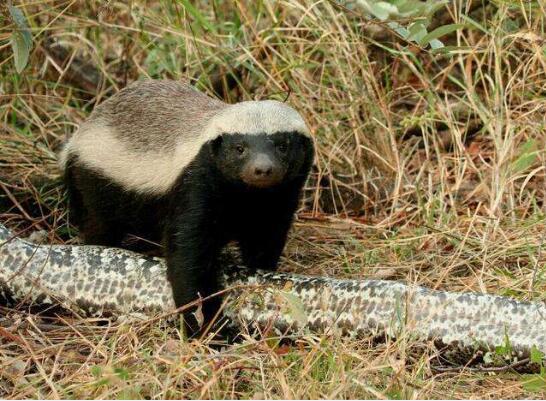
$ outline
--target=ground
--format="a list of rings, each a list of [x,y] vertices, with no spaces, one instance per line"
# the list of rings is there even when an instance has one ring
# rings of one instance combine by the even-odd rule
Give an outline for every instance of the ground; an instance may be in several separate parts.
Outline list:
[[[77,243],[77,231],[71,227],[55,153],[97,103],[135,79],[152,78],[186,79],[203,91],[228,101],[272,98],[287,101],[304,115],[317,143],[316,163],[283,260],[282,270],[340,277],[397,279],[450,291],[475,291],[537,301],[544,299],[546,279],[545,235],[546,145],[546,4],[542,1],[453,1],[433,17],[443,24],[464,23],[462,28],[441,38],[451,52],[435,52],[395,35],[384,23],[368,19],[359,8],[339,6],[335,1],[131,1],[13,0],[31,28],[32,45],[27,66],[20,72],[9,41],[16,25],[6,5],[0,5],[0,172],[0,221],[24,236],[44,230],[43,242]],[[433,347],[408,338],[380,343],[308,336],[284,345],[273,339],[248,338],[240,344],[222,349],[211,348],[207,342],[184,342],[175,327],[163,325],[156,320],[137,324],[97,321],[67,314],[55,317],[37,316],[23,310],[0,309],[0,397],[9,398],[545,398],[546,375],[531,376],[510,371],[492,372],[459,368],[439,372]]]

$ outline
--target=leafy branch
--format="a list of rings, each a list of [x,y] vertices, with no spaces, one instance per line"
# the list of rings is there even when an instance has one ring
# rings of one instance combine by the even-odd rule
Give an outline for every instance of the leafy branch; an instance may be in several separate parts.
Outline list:
[[[369,18],[385,22],[387,27],[391,29],[406,41],[414,43],[425,48],[428,46],[434,50],[445,47],[443,43],[439,38],[454,32],[465,27],[465,24],[449,24],[438,27],[429,32],[428,28],[435,13],[450,2],[447,0],[391,0],[387,1],[379,0],[351,0],[349,1],[339,1],[338,4],[353,9],[359,9]]]

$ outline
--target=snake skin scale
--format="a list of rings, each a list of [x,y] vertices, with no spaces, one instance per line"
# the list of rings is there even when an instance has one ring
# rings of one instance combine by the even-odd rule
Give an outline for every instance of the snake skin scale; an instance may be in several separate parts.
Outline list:
[[[453,350],[472,349],[490,350],[505,344],[508,336],[515,357],[527,357],[533,346],[546,354],[546,304],[522,302],[499,296],[471,293],[453,293],[432,290],[395,281],[373,280],[346,280],[282,273],[260,272],[250,274],[244,269],[232,268],[225,275],[226,287],[238,287],[231,294],[224,313],[235,325],[270,327],[280,333],[302,334],[306,333],[342,335],[353,337],[374,335],[399,337],[402,333],[421,340],[433,340]],[[94,246],[58,245],[37,245],[11,236],[9,231],[0,224],[0,297],[7,301],[37,304],[59,304],[67,308],[77,308],[92,316],[119,316],[141,318],[155,313],[173,310],[174,306],[162,259],[148,257],[125,250]]]

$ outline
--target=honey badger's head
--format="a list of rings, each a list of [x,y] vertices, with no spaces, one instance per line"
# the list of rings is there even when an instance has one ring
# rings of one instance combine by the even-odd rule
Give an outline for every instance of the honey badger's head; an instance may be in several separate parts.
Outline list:
[[[210,128],[215,130],[215,138],[211,143],[211,149],[216,167],[227,180],[257,188],[269,188],[291,180],[302,175],[306,175],[313,156],[313,145],[306,126],[300,115],[293,109],[282,103],[274,101],[262,101],[258,102],[243,102],[228,107],[221,113],[213,118]]]

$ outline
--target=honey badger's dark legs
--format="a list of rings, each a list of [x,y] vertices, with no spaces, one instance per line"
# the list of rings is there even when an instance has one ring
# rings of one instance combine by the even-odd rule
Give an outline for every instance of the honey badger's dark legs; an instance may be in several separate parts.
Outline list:
[[[65,179],[70,212],[69,216],[70,222],[77,226],[86,244],[114,246],[119,248],[123,235],[121,224],[115,224],[115,211],[108,207],[109,201],[105,200],[100,200],[98,196],[104,185],[100,177],[88,169],[81,167],[75,159],[71,159],[67,163],[65,171]],[[104,213],[107,208],[109,217]]]
[[[191,182],[195,176],[189,176],[184,184],[185,191],[175,191],[172,198],[169,215],[167,217],[165,227],[165,244],[168,279],[172,286],[174,302],[177,307],[186,305],[200,297],[205,298],[219,290],[217,260],[221,247],[226,243],[220,228],[218,204],[213,201],[214,194],[207,185]],[[194,306],[183,313],[188,336],[193,336],[206,326],[214,316],[220,305],[220,299],[217,297],[202,304],[203,322],[199,322],[194,313],[198,309]]]
[[[152,199],[126,191],[94,171],[81,165],[76,158],[70,158],[65,168],[65,180],[70,210],[70,222],[78,227],[80,235],[86,244],[101,245],[126,248],[137,251],[147,251],[158,246],[151,246],[149,241],[160,242],[161,211],[164,209],[163,200],[158,198]],[[140,238],[147,239],[139,241],[134,238]],[[132,242],[126,242],[128,238]]]
[[[170,213],[166,220],[165,243],[168,277],[172,287],[174,300],[177,307],[185,306],[200,297],[205,298],[220,290],[218,279],[222,273],[218,261],[221,249],[230,240],[236,240],[239,244],[245,265],[250,268],[272,269],[276,267],[285,244],[289,228],[298,204],[301,182],[286,186],[282,189],[267,191],[260,191],[237,188],[217,184],[211,176],[195,168],[183,183],[184,191],[173,191]],[[183,312],[187,331],[190,336],[200,332],[213,318],[221,304],[221,297],[217,296],[203,303],[202,309],[205,326],[200,327],[199,323],[194,314],[197,308],[193,307]],[[202,176],[208,176],[208,180]]]

